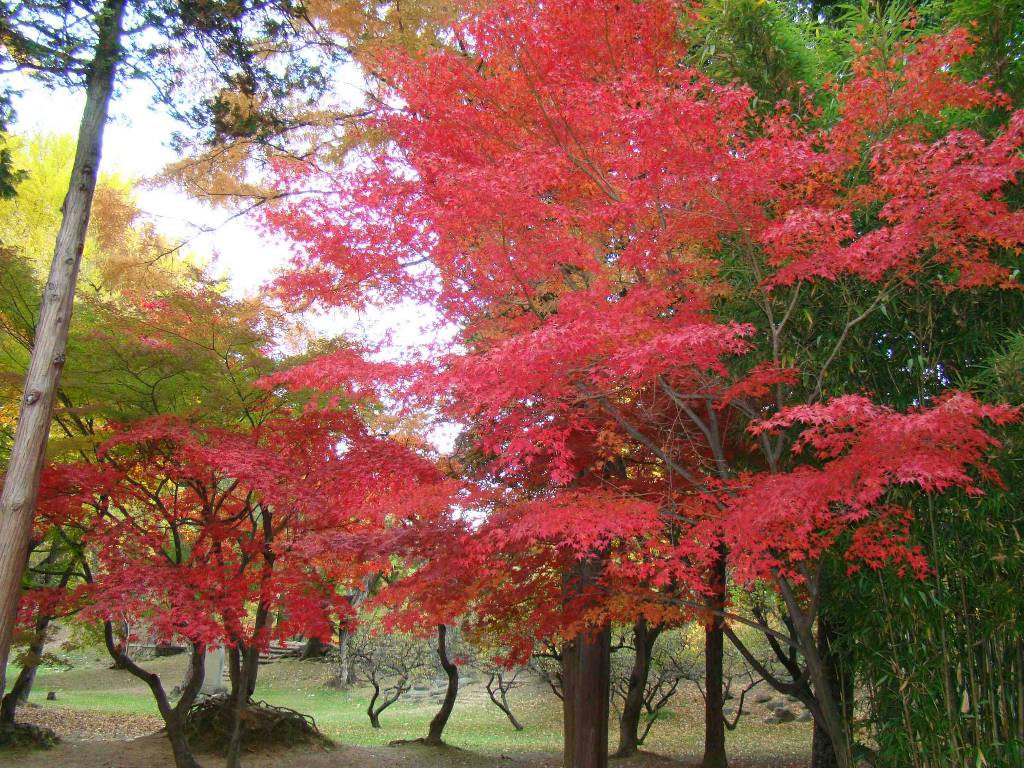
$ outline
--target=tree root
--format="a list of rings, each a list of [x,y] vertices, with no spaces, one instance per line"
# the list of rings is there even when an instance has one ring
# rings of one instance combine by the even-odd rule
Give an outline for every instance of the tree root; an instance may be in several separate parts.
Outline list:
[[[286,707],[274,706],[262,701],[251,701],[241,713],[242,737],[242,746],[247,752],[312,743],[322,746],[329,746],[332,742],[319,731],[313,717]],[[232,734],[234,719],[233,701],[227,696],[211,696],[193,706],[186,718],[185,729],[190,744],[196,751],[226,753]]]
[[[48,749],[56,745],[60,740],[56,733],[48,728],[26,723],[0,724],[0,749]]]

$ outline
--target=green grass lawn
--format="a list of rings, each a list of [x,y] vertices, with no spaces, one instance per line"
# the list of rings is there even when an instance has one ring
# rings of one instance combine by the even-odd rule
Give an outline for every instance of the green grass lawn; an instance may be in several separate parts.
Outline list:
[[[424,736],[437,704],[396,703],[381,715],[382,729],[372,729],[365,711],[369,695],[364,690],[334,691],[322,686],[333,670],[327,663],[284,660],[262,667],[255,698],[313,715],[322,731],[335,740],[347,744],[371,746]],[[444,736],[449,743],[469,750],[493,753],[534,752],[559,752],[562,746],[560,702],[546,689],[538,685],[515,689],[509,699],[525,729],[517,733],[502,713],[488,701],[481,682],[464,688]],[[79,653],[72,670],[41,668],[30,700],[41,705],[111,713],[158,714],[148,687],[126,672],[110,670],[107,657]],[[729,751],[736,758],[803,758],[809,752],[810,728],[808,723],[766,725],[761,722],[763,715],[759,710],[743,718],[737,730],[729,734]],[[675,699],[673,708],[654,727],[644,749],[672,756],[692,756],[701,754],[703,727],[701,703],[694,690]],[[168,690],[180,681],[184,670],[184,656],[145,661],[146,667],[160,674]],[[610,741],[614,749],[617,737],[614,716]],[[47,691],[57,692],[57,702],[45,701]],[[7,677],[11,680],[18,670],[10,669]]]

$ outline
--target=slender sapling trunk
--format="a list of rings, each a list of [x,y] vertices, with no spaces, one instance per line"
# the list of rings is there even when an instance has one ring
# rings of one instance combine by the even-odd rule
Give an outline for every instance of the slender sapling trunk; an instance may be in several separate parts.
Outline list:
[[[147,684],[155,698],[160,714],[164,721],[167,734],[172,750],[175,768],[202,768],[193,755],[184,729],[185,721],[203,681],[205,649],[204,645],[197,643],[192,646],[190,667],[191,673],[185,685],[181,696],[176,704],[172,706],[164,689],[158,674],[147,671],[130,659],[123,651],[115,639],[111,622],[107,621],[104,625],[104,638],[108,652],[122,667]]]
[[[636,753],[641,742],[639,726],[644,704],[644,697],[650,671],[650,665],[654,644],[661,631],[661,626],[649,627],[646,619],[641,618],[634,625],[633,633],[634,637],[635,657],[629,680],[629,684],[620,719],[619,742],[615,757],[627,757]]]
[[[447,677],[447,684],[445,696],[440,709],[431,721],[426,739],[427,744],[439,745],[443,743],[443,731],[449,719],[454,707],[458,692],[459,681],[457,665],[449,658],[446,641],[447,635],[447,626],[440,623],[437,627],[437,652],[441,666]]]

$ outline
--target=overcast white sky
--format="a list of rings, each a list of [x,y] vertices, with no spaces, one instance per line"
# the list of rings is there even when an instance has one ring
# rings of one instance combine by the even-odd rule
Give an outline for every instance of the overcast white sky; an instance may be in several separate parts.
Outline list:
[[[169,237],[193,237],[189,246],[196,254],[211,259],[215,271],[229,278],[232,294],[253,295],[288,258],[288,245],[256,230],[252,221],[245,218],[230,219],[231,211],[209,207],[172,188],[139,190],[140,206]],[[101,172],[116,172],[130,178],[144,178],[155,174],[176,157],[167,144],[176,125],[168,116],[152,109],[146,85],[129,83],[112,106],[104,141]],[[357,333],[377,341],[389,330],[395,346],[389,357],[415,351],[425,339],[434,337],[428,329],[435,319],[425,307],[408,305],[384,311],[310,318],[311,324],[324,334]],[[14,101],[18,117],[13,131],[77,134],[85,95],[59,90],[50,92],[30,80],[18,85],[23,94]],[[339,74],[353,77],[353,69]],[[204,228],[215,228],[212,232],[200,232]]]
[[[139,178],[155,174],[176,157],[167,145],[175,124],[170,118],[150,109],[148,96],[140,86],[129,89],[114,105],[104,139],[101,170]],[[212,233],[199,235],[192,243],[196,252],[216,257],[216,265],[229,274],[234,291],[242,295],[254,291],[271,276],[274,267],[287,257],[285,245],[272,243],[256,233],[250,223],[243,220],[234,220]],[[38,131],[76,135],[84,98],[83,94],[64,91],[49,91],[27,82],[21,97],[15,101],[18,133]],[[139,192],[141,206],[168,235],[178,237],[194,235],[198,227],[216,226],[228,218],[229,212],[211,209],[171,189],[146,189]]]

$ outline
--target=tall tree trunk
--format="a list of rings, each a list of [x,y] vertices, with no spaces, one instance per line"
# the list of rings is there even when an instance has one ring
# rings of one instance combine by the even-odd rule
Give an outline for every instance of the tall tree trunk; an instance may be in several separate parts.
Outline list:
[[[565,643],[562,648],[561,667],[561,698],[563,710],[563,768],[572,768],[575,749],[575,725],[576,721],[575,704],[576,699],[575,694],[576,687],[575,676],[578,670],[577,653],[577,643],[575,639]]]
[[[582,633],[566,644],[563,653],[563,712],[565,737],[563,762],[564,768],[608,768],[608,726],[610,683],[610,656],[611,634],[610,625],[595,632]],[[595,582],[601,570],[601,560],[595,557],[580,564],[574,574],[570,574],[566,585],[567,589],[584,589]]]
[[[5,480],[0,498],[0,690],[4,689],[6,666],[9,656],[26,559],[55,398],[64,362],[76,282],[84,247],[101,154],[103,133],[121,52],[120,43],[126,0],[106,0],[99,13],[98,38],[87,80],[87,93],[71,177],[48,279],[44,292]]]
[[[627,757],[637,753],[639,746],[639,725],[643,710],[644,696],[650,670],[650,663],[655,641],[662,630],[660,626],[649,628],[646,619],[642,618],[633,625],[635,656],[629,680],[629,684],[620,719],[619,742],[615,757]]]
[[[608,768],[608,726],[610,683],[610,656],[611,634],[610,626],[595,633],[579,635],[566,645],[563,658],[564,713],[566,738],[563,765],[567,768]]]
[[[722,710],[724,705],[723,669],[724,661],[724,637],[722,612],[725,606],[726,592],[726,558],[724,549],[720,549],[718,557],[713,568],[712,577],[715,593],[711,600],[712,613],[709,625],[705,628],[705,738],[702,768],[726,768],[728,763],[725,746],[725,723]]]
[[[447,684],[446,693],[441,708],[430,722],[426,744],[439,745],[443,743],[442,734],[453,710],[457,696],[459,682],[457,665],[452,662],[449,657],[446,644],[447,626],[441,623],[437,627],[438,654],[441,666],[447,677]]]

